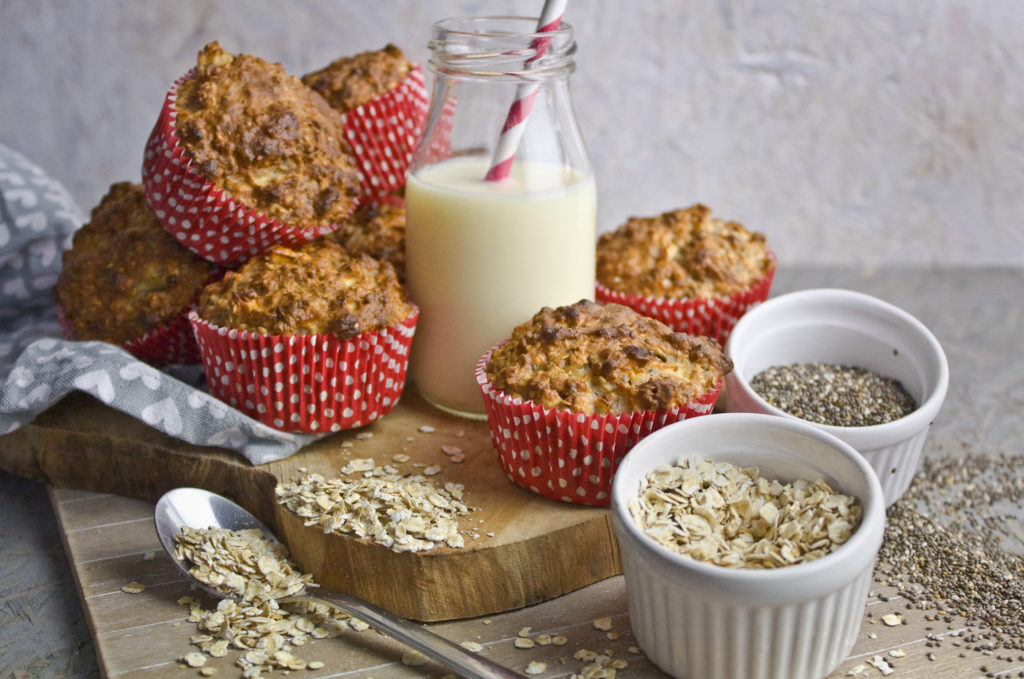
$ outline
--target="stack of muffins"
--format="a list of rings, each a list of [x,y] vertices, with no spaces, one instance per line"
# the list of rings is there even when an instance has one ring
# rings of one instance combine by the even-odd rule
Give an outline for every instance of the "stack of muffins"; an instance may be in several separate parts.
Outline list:
[[[404,289],[404,175],[426,115],[427,98],[420,70],[394,46],[343,58],[299,79],[255,56],[228,54],[215,41],[200,50],[196,66],[170,88],[146,147],[141,184],[116,183],[75,238],[54,293],[67,337],[116,342],[152,364],[201,361],[211,393],[269,426],[288,431],[324,432],[366,425],[390,411],[401,395],[418,311]],[[634,218],[598,240],[595,300],[540,311],[479,361],[477,374],[499,458],[511,480],[546,496],[572,502],[606,504],[611,478],[621,457],[644,435],[670,422],[710,412],[731,365],[720,349],[734,323],[747,307],[767,297],[776,261],[762,235],[711,217],[709,208],[699,205],[650,218]]]
[[[54,292],[63,329],[69,339],[111,341],[154,365],[201,362],[211,393],[271,427],[298,432],[334,431],[368,424],[391,410],[401,394],[418,310],[408,301],[404,285],[404,206],[398,193],[426,115],[427,97],[420,69],[393,46],[340,59],[300,79],[256,56],[228,54],[214,41],[199,51],[196,67],[171,86],[146,147],[141,184],[115,183],[75,237]]]

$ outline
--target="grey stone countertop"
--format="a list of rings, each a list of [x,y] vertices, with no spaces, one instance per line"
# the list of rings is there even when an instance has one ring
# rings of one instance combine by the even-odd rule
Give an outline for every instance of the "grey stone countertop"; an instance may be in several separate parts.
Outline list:
[[[950,367],[950,387],[946,402],[931,431],[925,450],[925,456],[968,454],[1005,455],[1021,461],[1006,473],[1024,474],[1024,360],[1021,356],[1021,339],[1024,335],[1024,269],[913,269],[866,271],[803,268],[778,271],[772,295],[805,288],[840,287],[872,294],[910,312],[933,331],[946,352]],[[99,677],[92,641],[45,486],[0,471],[0,679]]]

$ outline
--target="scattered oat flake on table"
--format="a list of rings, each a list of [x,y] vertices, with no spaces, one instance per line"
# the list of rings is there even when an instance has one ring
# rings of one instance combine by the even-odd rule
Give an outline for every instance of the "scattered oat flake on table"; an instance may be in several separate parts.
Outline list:
[[[464,641],[460,642],[460,646],[472,652],[477,653],[481,652],[484,648],[482,644],[474,641]]]
[[[896,626],[901,624],[903,619],[901,615],[897,613],[888,613],[890,614],[883,615],[881,619],[886,626]]]
[[[524,670],[525,674],[530,675],[537,675],[541,674],[545,672],[547,668],[547,664],[543,662],[535,661],[531,661]]]
[[[604,617],[593,620],[593,627],[598,630],[603,631],[610,631],[612,628],[612,621],[610,617]]]
[[[403,652],[401,661],[403,665],[412,666],[421,666],[427,664],[428,658],[423,654],[415,650],[407,650]]]
[[[373,437],[373,432],[363,431],[365,432],[359,432],[354,436],[358,440],[366,440]]]
[[[152,552],[147,552],[142,556],[143,561],[152,561],[155,557],[155,552],[150,551]]]
[[[392,461],[399,463],[403,463],[408,462],[410,458],[408,454],[399,453],[392,456]]]
[[[513,644],[516,648],[523,649],[530,649],[535,647],[535,642],[530,639],[526,637],[518,637],[514,640]]]
[[[887,676],[893,673],[894,670],[885,659],[885,658],[879,655],[875,655],[867,662],[881,672],[882,676]]]
[[[122,592],[130,594],[136,594],[140,593],[145,590],[145,586],[142,584],[135,581],[132,581],[123,586],[121,589]]]
[[[462,453],[461,449],[457,446],[446,444],[441,446],[441,449],[444,454],[450,456],[456,455]]]
[[[895,649],[891,649],[888,653],[891,657],[898,658],[902,658],[906,656],[906,652],[900,648]]]
[[[345,475],[364,472],[371,471],[375,468],[375,463],[374,458],[357,458],[349,461],[345,466],[341,468],[340,472]]]
[[[199,675],[206,677],[210,677],[216,674],[217,670],[215,667],[202,667],[199,671]]]
[[[426,467],[423,471],[425,475],[429,476],[438,475],[441,471],[441,467],[438,465],[431,465]]]
[[[189,667],[197,668],[206,664],[206,656],[202,653],[193,651],[185,655],[182,659]]]
[[[432,433],[436,431],[434,427],[429,425],[420,425],[417,430],[423,433]]]

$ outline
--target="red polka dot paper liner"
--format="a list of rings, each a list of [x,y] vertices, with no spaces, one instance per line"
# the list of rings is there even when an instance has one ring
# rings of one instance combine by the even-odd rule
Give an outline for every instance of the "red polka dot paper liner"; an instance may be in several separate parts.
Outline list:
[[[288,432],[324,433],[359,427],[372,423],[392,410],[404,390],[410,348],[419,312],[417,308],[413,314],[399,325],[366,332],[352,339],[344,340],[332,335],[267,335],[216,326],[200,318],[196,311],[190,312],[189,319],[198,343],[203,369],[211,394],[269,427]]]
[[[200,363],[199,350],[185,310],[173,319],[160,325],[139,337],[124,343],[121,347],[140,360],[156,367],[177,364],[194,365]],[[73,341],[79,339],[69,318],[61,305],[57,305],[58,323],[65,338]]]
[[[342,114],[344,134],[352,149],[362,175],[364,192],[372,198],[404,187],[406,171],[410,165],[412,154],[422,132],[428,110],[429,100],[421,68],[417,63],[406,77],[392,90]]]
[[[145,362],[155,366],[177,364],[195,365],[200,363],[199,350],[186,313],[184,312],[172,320],[152,330],[141,337],[125,343],[123,347],[130,353]]]
[[[78,338],[73,324],[71,320],[67,315],[62,305],[60,304],[56,304],[56,308],[57,322],[60,330],[64,338],[70,341],[76,341]]]
[[[418,151],[421,165],[430,165],[444,160],[452,156],[452,142],[451,137],[458,98],[449,92],[442,103],[435,119],[431,123],[429,130],[425,130],[422,142],[423,146]]]
[[[184,149],[178,144],[175,128],[176,112],[175,105],[178,88],[194,74],[194,69],[173,84],[166,96],[159,116],[146,145],[142,169],[142,183],[148,200],[162,226],[182,244],[203,258],[228,267],[236,266],[277,244],[294,247],[336,230],[341,224],[330,224],[305,227],[283,223],[251,208],[231,197],[196,171]]]
[[[612,478],[622,459],[637,442],[649,434],[671,423],[710,413],[722,388],[722,380],[711,390],[685,406],[665,411],[637,411],[625,414],[586,414],[548,408],[505,392],[494,386],[486,375],[486,365],[499,344],[486,353],[476,365],[476,379],[484,398],[492,442],[506,476],[515,484],[547,498],[569,503],[600,506],[609,505]]]
[[[657,319],[677,331],[714,338],[723,346],[736,323],[747,310],[768,298],[775,271],[773,255],[773,267],[749,289],[730,296],[718,298],[673,298],[642,296],[614,291],[596,281],[595,300],[604,303],[612,302],[629,307],[642,314]]]

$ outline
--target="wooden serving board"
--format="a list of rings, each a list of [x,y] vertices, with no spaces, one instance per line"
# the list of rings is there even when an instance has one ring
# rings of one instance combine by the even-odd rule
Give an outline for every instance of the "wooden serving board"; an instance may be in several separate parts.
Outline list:
[[[287,544],[297,564],[323,586],[355,594],[403,616],[422,621],[450,620],[492,614],[548,600],[622,572],[607,509],[557,503],[518,487],[506,478],[492,448],[486,423],[457,418],[433,409],[410,388],[393,411],[371,426],[323,438],[284,460],[256,466],[229,450],[191,445],[166,435],[83,394],[75,392],[38,417],[34,422],[0,438],[0,469],[57,487],[103,492],[152,501],[174,486],[203,487],[234,499],[261,519]],[[440,485],[449,481],[464,484],[466,505],[477,509],[463,519],[465,547],[404,554],[347,535],[325,534],[317,527],[304,527],[302,520],[275,502],[276,484],[295,480],[307,472],[335,478],[350,460],[371,457],[378,464],[392,464],[402,472],[419,473],[428,465],[440,465],[441,471],[431,479]],[[457,446],[465,456],[463,462],[454,462],[441,446]],[[397,454],[408,455],[408,462],[393,461]]]

